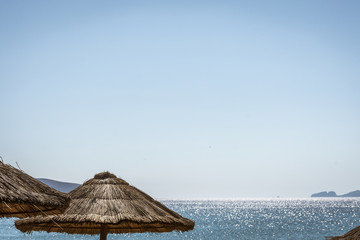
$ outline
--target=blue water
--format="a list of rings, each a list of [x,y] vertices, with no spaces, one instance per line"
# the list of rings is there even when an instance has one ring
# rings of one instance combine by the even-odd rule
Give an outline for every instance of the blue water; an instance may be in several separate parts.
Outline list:
[[[152,233],[146,234],[112,234],[108,235],[108,240],[117,239],[150,239],[148,240],[185,239],[207,240],[216,239],[257,240],[324,240],[326,236],[340,235],[357,226],[360,225],[360,199],[344,199],[339,198],[335,199],[252,199],[197,201],[193,200],[181,201],[162,201],[165,205],[186,217],[196,222],[195,229],[186,233],[177,232],[156,234]],[[48,239],[59,240],[82,239],[99,239],[99,236],[73,235],[54,233],[35,232],[30,235],[22,233],[15,228],[13,223],[15,219],[0,219],[0,239],[22,240],[29,239]]]

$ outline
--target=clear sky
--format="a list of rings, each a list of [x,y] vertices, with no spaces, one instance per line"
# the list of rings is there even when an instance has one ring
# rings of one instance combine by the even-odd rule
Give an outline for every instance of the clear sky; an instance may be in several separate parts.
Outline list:
[[[23,170],[33,176],[80,183],[107,169],[157,198],[258,197],[305,197],[322,190],[334,190],[341,194],[360,188],[360,1],[335,1],[329,0],[285,1],[93,1],[89,0],[37,1],[0,0],[0,153],[5,162],[16,166],[16,161]]]

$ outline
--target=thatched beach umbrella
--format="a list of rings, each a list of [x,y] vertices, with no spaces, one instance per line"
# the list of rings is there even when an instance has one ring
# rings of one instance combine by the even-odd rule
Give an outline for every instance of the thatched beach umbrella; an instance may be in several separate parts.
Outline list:
[[[360,238],[360,226],[357,227],[351,230],[343,235],[331,238],[329,239],[332,240],[359,240]]]
[[[11,166],[0,161],[0,217],[24,217],[33,216],[41,214],[54,214],[62,212],[68,205],[70,200],[68,196],[51,188],[38,180]]]
[[[151,197],[138,189],[130,185],[125,181],[108,172],[96,174],[94,178],[87,181],[82,185],[70,192],[71,201],[68,208],[62,214],[49,216],[45,217],[41,216],[30,218],[22,219],[15,222],[15,227],[24,232],[38,231],[57,232],[63,232],[73,234],[100,234],[100,240],[106,239],[107,233],[131,233],[154,232],[169,232],[174,230],[183,231],[187,231],[194,228],[194,222],[179,215]]]

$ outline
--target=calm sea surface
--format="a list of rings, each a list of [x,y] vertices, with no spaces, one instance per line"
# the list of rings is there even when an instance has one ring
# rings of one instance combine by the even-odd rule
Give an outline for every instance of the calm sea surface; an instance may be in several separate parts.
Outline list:
[[[210,239],[263,240],[324,240],[326,236],[332,236],[342,234],[355,227],[360,225],[360,199],[343,199],[339,198],[335,199],[313,199],[248,199],[226,200],[211,200],[161,201],[170,208],[178,212],[185,217],[192,219],[196,222],[195,228],[193,231],[182,233],[177,232],[156,234],[121,234],[117,235],[113,234],[108,235],[108,239],[163,239]],[[99,236],[73,235],[55,233],[35,232],[30,235],[22,233],[15,228],[13,222],[16,219],[0,219],[0,239],[22,240],[29,239],[48,239],[59,240],[82,239],[99,239]]]

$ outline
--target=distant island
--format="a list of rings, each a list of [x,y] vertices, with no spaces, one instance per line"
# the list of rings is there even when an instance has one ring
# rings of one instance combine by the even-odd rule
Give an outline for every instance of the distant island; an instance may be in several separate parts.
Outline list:
[[[336,192],[332,191],[327,192],[325,191],[317,193],[311,195],[311,197],[360,197],[360,190],[355,190],[357,191],[353,191],[343,195],[337,195]]]
[[[67,193],[71,191],[79,186],[80,186],[80,184],[74,183],[63,182],[49,179],[43,178],[37,178],[38,180],[47,185],[61,192]]]

